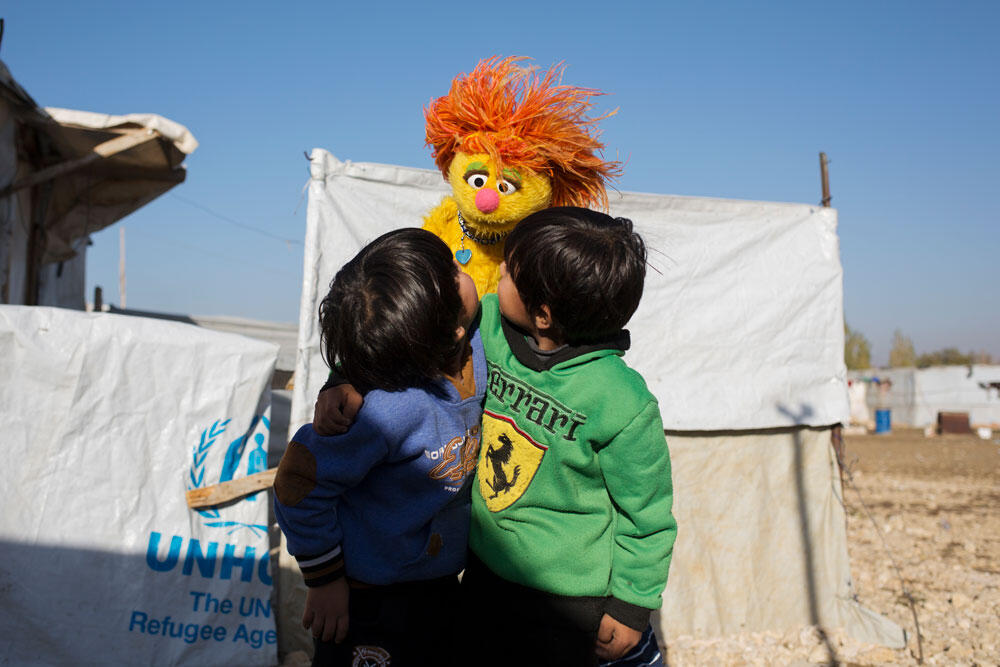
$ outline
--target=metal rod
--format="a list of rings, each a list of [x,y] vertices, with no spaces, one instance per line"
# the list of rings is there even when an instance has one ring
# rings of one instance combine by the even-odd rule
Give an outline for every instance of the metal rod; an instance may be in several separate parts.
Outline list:
[[[821,205],[824,207],[830,207],[831,198],[829,185],[828,164],[828,160],[826,155],[823,151],[819,153],[821,175],[822,195]]]

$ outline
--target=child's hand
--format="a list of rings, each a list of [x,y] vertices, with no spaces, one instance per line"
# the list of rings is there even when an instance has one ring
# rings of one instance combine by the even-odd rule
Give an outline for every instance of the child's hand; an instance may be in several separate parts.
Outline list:
[[[353,422],[363,402],[363,396],[349,384],[340,384],[320,392],[314,407],[313,428],[320,436],[327,436],[345,433]]]
[[[302,622],[305,629],[312,629],[312,633],[315,638],[325,641],[333,640],[338,644],[347,636],[349,616],[348,616],[349,588],[345,577],[341,577],[322,586],[308,588],[305,609]]]
[[[609,661],[616,660],[620,658],[637,645],[642,633],[623,624],[607,614],[604,614],[600,623],[595,651],[600,660]]]

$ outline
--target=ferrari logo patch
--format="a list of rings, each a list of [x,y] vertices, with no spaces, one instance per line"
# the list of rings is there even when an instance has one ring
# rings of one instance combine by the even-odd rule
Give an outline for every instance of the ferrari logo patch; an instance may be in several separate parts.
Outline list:
[[[547,449],[518,429],[511,418],[484,411],[482,421],[483,429],[482,448],[477,471],[480,492],[490,512],[497,512],[510,506],[524,493],[534,476]]]

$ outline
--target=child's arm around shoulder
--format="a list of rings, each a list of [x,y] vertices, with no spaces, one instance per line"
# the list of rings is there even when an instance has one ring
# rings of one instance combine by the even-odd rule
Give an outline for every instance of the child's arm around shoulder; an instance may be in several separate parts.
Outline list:
[[[337,368],[333,368],[327,381],[319,392],[314,407],[313,426],[317,434],[324,436],[336,435],[345,433],[353,422],[363,403],[363,397]]]

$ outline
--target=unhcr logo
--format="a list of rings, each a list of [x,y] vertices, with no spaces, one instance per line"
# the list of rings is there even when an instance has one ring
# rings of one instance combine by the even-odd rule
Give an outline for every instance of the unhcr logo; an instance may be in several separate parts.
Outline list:
[[[259,556],[253,546],[242,547],[242,554],[237,554],[237,545],[223,544],[220,558],[220,544],[216,542],[208,542],[203,545],[199,540],[175,535],[171,536],[162,555],[161,542],[166,542],[160,532],[152,531],[149,536],[146,554],[146,564],[152,570],[158,572],[169,572],[181,564],[181,573],[188,576],[196,574],[205,579],[218,578],[224,580],[232,579],[236,575],[239,580],[250,583],[255,575],[261,583],[270,586],[273,582],[269,572],[270,553],[265,549]]]
[[[258,415],[253,418],[247,431],[228,444],[217,480],[208,479],[206,473],[208,456],[214,445],[225,433],[231,419],[217,420],[209,427],[202,431],[198,443],[193,446],[187,482],[187,490],[199,488],[216,482],[220,483],[232,480],[238,471],[250,442],[254,443],[247,456],[246,476],[266,470],[267,466],[266,439],[265,434],[270,432],[270,422],[266,416]],[[229,536],[243,529],[249,530],[257,537],[266,536],[268,526],[223,519],[219,509],[196,510],[201,517],[206,527],[228,529]],[[249,496],[246,500],[255,501],[261,492]]]

